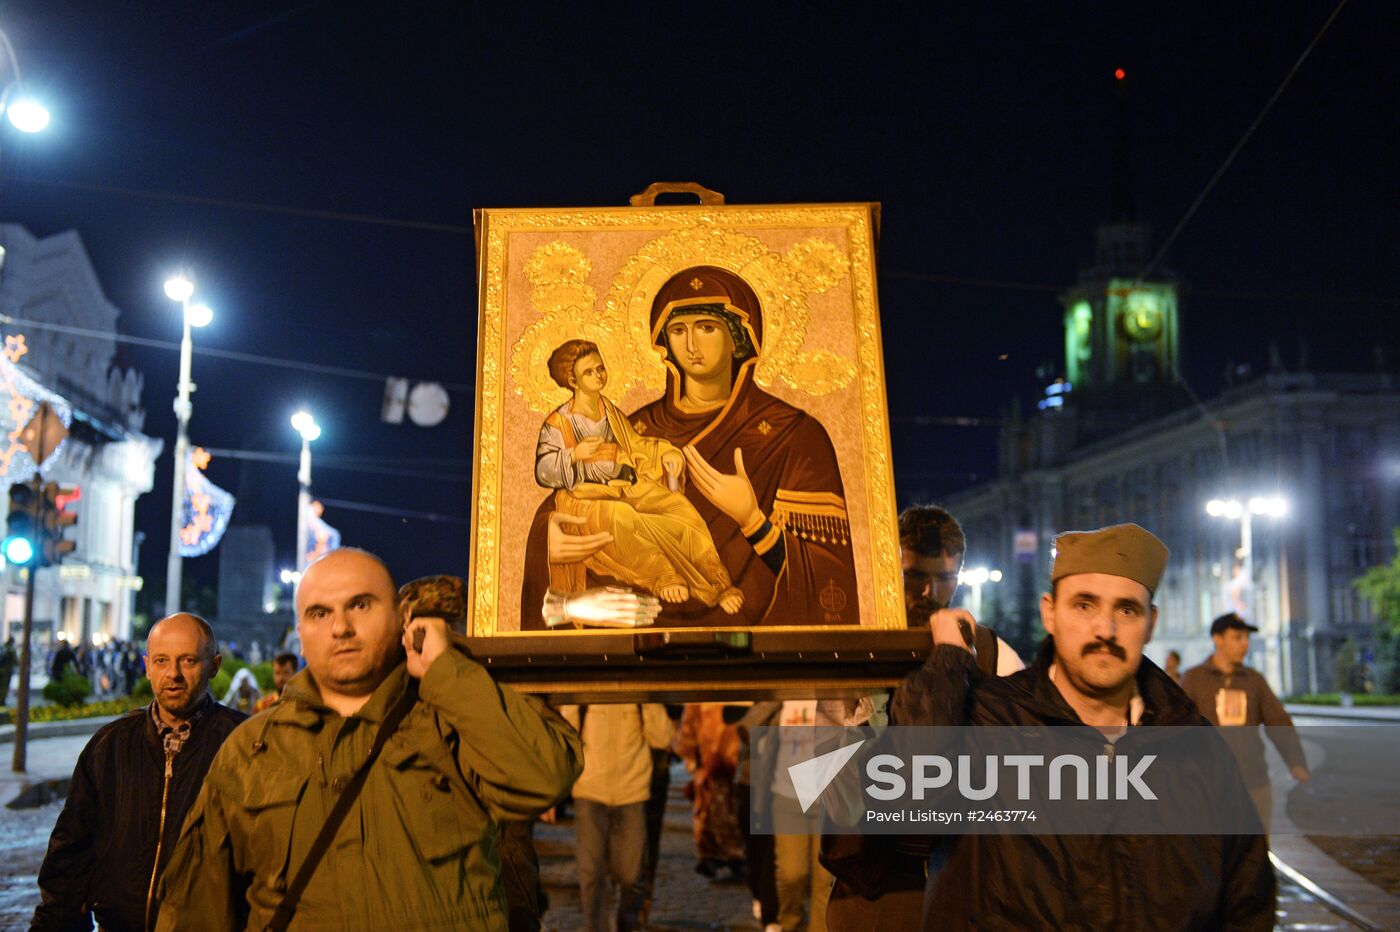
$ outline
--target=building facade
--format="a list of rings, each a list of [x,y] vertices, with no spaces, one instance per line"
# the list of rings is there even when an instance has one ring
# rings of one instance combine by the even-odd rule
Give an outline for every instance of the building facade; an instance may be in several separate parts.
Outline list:
[[[1281,695],[1332,690],[1335,682],[1334,655],[1349,638],[1364,652],[1375,645],[1375,617],[1351,585],[1356,576],[1393,556],[1392,529],[1400,525],[1400,386],[1392,376],[1272,371],[1202,404],[1187,401],[1177,381],[1177,294],[1171,277],[1144,280],[1137,275],[1148,261],[1148,237],[1142,225],[1120,221],[1100,228],[1096,262],[1064,296],[1067,377],[1050,386],[1035,415],[1002,428],[998,480],[946,498],[946,506],[964,524],[969,542],[967,564],[1001,569],[1003,579],[980,592],[984,618],[1024,646],[1041,636],[1037,599],[1047,587],[1053,537],[1063,531],[1134,521],[1161,536],[1173,554],[1156,599],[1161,614],[1148,654],[1159,662],[1174,648],[1189,667],[1212,652],[1208,626],[1217,615],[1236,610],[1258,626],[1249,660]],[[1281,517],[1249,515],[1248,532],[1242,520],[1208,515],[1209,500],[1233,499],[1245,504],[1253,497],[1283,498],[1288,507]]]
[[[135,499],[152,488],[155,461],[163,444],[143,434],[142,376],[116,364],[116,321],[120,312],[106,299],[79,236],[71,231],[39,239],[18,225],[5,224],[0,226],[0,310],[7,317],[0,330],[7,338],[22,334],[26,351],[14,363],[20,372],[65,401],[72,411],[68,439],[45,465],[42,478],[75,488],[80,496],[66,508],[78,515],[78,524],[67,532],[78,547],[61,565],[37,570],[33,616],[35,650],[47,649],[58,636],[73,642],[130,639],[136,592],[142,584],[137,570],[138,540],[134,518]],[[24,571],[5,567],[4,628],[17,639],[24,612]],[[8,404],[0,406],[0,418],[7,433],[16,429]],[[0,476],[6,488],[16,476]]]
[[[1338,648],[1350,637],[1364,650],[1375,645],[1375,617],[1351,585],[1357,575],[1393,557],[1392,529],[1400,523],[1400,390],[1391,377],[1301,373],[1268,375],[1228,391],[1201,410],[1185,409],[948,498],[947,506],[964,523],[969,541],[968,564],[1001,568],[1005,578],[983,593],[984,616],[1014,632],[1039,633],[1035,604],[1049,577],[1052,538],[1059,532],[1133,520],[1161,536],[1173,553],[1157,597],[1161,617],[1148,654],[1160,662],[1169,649],[1179,650],[1188,666],[1210,654],[1209,621],[1237,609],[1259,627],[1249,662],[1263,671],[1279,694],[1330,691],[1334,686],[1333,662]],[[1208,516],[1205,505],[1210,499],[1234,498],[1246,503],[1251,496],[1281,496],[1289,505],[1284,517],[1252,517],[1251,579],[1242,578],[1241,521]],[[1013,442],[1068,429],[1055,421],[1075,418],[1073,407],[1039,415]]]

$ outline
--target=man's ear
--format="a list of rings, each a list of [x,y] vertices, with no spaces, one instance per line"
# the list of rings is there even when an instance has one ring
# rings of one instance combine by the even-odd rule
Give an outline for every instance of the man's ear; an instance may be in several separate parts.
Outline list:
[[[1054,597],[1051,593],[1047,592],[1042,594],[1040,602],[1040,611],[1042,624],[1047,634],[1053,636],[1055,632],[1054,615]]]
[[[220,669],[222,662],[222,655],[218,653],[214,653],[210,666],[209,679],[212,680],[216,676]]]
[[[1150,642],[1155,631],[1155,626],[1158,620],[1159,613],[1158,606],[1154,604],[1150,606],[1150,608],[1144,644]]]

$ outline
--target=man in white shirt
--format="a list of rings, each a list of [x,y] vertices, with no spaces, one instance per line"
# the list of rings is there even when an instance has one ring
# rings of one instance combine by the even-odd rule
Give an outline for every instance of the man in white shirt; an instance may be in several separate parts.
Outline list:
[[[662,704],[608,704],[561,707],[560,712],[579,731],[584,743],[584,768],[573,789],[576,843],[576,863],[584,918],[589,932],[606,932],[609,928],[609,885],[617,886],[617,931],[626,932],[639,928],[644,892],[641,881],[646,836],[644,807],[649,796],[653,762],[652,749],[669,747],[675,727]]]

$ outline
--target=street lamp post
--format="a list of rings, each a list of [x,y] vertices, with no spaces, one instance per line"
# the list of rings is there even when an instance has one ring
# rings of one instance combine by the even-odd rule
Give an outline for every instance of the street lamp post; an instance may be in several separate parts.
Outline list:
[[[298,494],[296,572],[298,579],[307,566],[307,525],[311,504],[311,459],[310,444],[321,435],[321,428],[316,424],[312,415],[305,411],[299,411],[291,417],[291,423],[301,436],[302,441],[299,464],[298,479],[299,490]]]
[[[180,553],[182,521],[182,506],[185,482],[185,467],[188,449],[188,424],[192,410],[190,396],[196,388],[191,380],[192,328],[207,326],[212,320],[212,311],[203,304],[191,305],[190,300],[194,292],[194,284],[182,274],[165,281],[164,289],[167,297],[181,305],[183,325],[180,358],[180,371],[177,395],[173,407],[177,418],[177,434],[174,452],[170,542],[167,569],[165,614],[170,615],[181,611],[182,558]]]
[[[1237,552],[1240,561],[1245,590],[1242,595],[1246,619],[1251,623],[1259,623],[1260,617],[1254,582],[1254,555],[1252,521],[1254,516],[1266,516],[1277,519],[1284,516],[1288,509],[1287,500],[1277,496],[1253,496],[1243,503],[1236,499],[1212,499],[1206,503],[1205,510],[1209,516],[1240,522],[1240,545]],[[1259,625],[1267,636],[1266,652],[1274,638],[1279,638],[1283,644],[1279,629],[1283,619],[1274,619],[1278,624]],[[1283,671],[1276,652],[1268,651],[1267,662],[1281,684]]]

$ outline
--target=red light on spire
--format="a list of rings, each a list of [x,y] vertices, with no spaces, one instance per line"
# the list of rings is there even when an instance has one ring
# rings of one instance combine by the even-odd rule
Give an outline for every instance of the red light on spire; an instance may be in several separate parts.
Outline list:
[[[1114,72],[1114,76],[1116,80],[1120,81],[1124,80],[1126,76],[1126,71],[1122,68],[1117,68]]]

